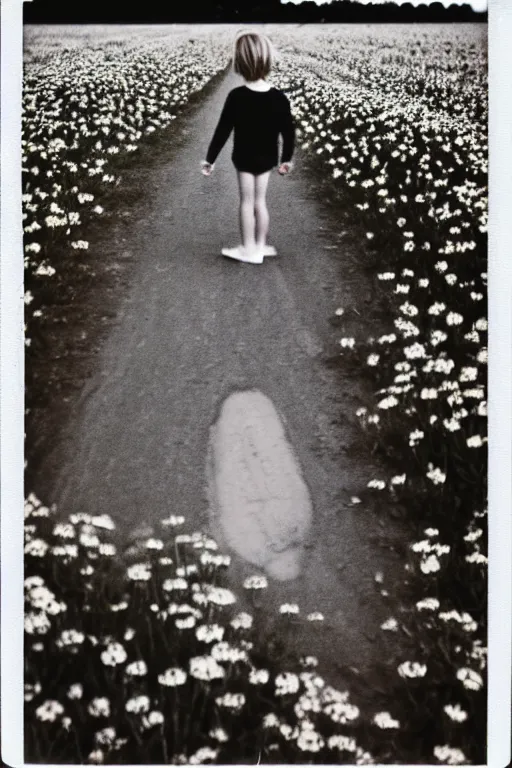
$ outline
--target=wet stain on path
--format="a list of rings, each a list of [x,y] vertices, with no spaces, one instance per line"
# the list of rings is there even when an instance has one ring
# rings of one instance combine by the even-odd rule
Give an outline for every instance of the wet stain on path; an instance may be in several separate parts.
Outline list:
[[[294,579],[300,574],[304,545],[309,533],[312,516],[312,506],[309,491],[292,448],[286,437],[279,415],[270,399],[257,390],[233,393],[224,403],[218,420],[211,431],[207,470],[209,491],[210,511],[217,523],[227,544],[243,559],[262,568],[272,577],[279,581]]]

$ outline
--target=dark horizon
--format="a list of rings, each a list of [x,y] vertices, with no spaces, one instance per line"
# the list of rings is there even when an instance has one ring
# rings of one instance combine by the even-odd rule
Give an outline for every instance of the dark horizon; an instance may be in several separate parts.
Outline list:
[[[410,3],[400,5],[390,2],[364,5],[354,0],[334,0],[329,4],[318,5],[311,0],[298,4],[288,3],[284,4],[277,0],[255,0],[242,4],[236,0],[217,2],[213,0],[192,0],[171,9],[163,7],[159,0],[147,0],[143,5],[119,8],[116,4],[109,5],[99,0],[91,0],[87,4],[71,5],[63,0],[34,0],[24,3],[24,23],[63,24],[85,23],[124,24],[209,23],[412,23],[488,22],[488,12],[478,13],[468,4],[445,7],[439,2],[414,6]]]

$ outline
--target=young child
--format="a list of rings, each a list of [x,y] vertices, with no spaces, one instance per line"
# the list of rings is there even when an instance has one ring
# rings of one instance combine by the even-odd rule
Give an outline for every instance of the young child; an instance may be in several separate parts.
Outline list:
[[[240,195],[240,209],[239,213],[242,244],[235,248],[223,248],[222,255],[247,263],[262,264],[264,256],[276,255],[275,249],[266,244],[269,225],[269,217],[266,201],[266,192],[271,170],[278,166],[278,135],[282,134],[283,142],[281,161],[277,171],[283,176],[291,171],[295,140],[295,130],[288,99],[284,93],[266,82],[274,60],[272,44],[266,36],[255,31],[238,33],[234,44],[233,71],[244,78],[245,84],[231,90],[228,95],[202,167],[203,175],[211,175],[216,159],[234,129],[232,160],[237,171]]]

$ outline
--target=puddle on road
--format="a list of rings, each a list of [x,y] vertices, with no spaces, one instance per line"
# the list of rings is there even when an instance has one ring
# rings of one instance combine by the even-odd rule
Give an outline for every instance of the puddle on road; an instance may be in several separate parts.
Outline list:
[[[279,581],[296,579],[301,571],[305,545],[309,537],[312,515],[310,494],[291,446],[287,440],[281,420],[271,401],[260,391],[245,391],[232,394],[225,401],[218,419],[211,429],[207,471],[210,514],[225,543],[244,560],[265,570],[270,577]]]

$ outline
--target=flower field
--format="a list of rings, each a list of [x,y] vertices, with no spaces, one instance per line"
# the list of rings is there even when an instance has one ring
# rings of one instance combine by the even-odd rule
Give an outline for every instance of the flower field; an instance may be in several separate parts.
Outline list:
[[[179,534],[184,519],[174,515],[161,522],[161,537],[145,540],[134,560],[123,569],[115,561],[114,524],[109,516],[74,515],[65,523],[54,520],[54,513],[31,495],[25,504],[26,564],[25,662],[26,742],[30,760],[59,762],[183,764],[303,761],[305,757],[323,762],[371,762],[371,755],[361,746],[367,731],[347,692],[334,689],[315,672],[315,657],[290,658],[278,640],[283,628],[294,621],[297,606],[282,605],[275,640],[257,632],[257,594],[267,586],[264,576],[248,577],[243,586],[254,597],[255,613],[236,612],[236,596],[222,585],[222,573],[229,565],[229,557],[218,552],[216,542],[201,533]],[[320,623],[323,617],[313,613],[306,620]]]
[[[421,678],[422,695],[411,700],[423,703],[416,726],[407,696],[400,718],[424,743],[424,760],[434,757],[449,764],[484,758],[485,730],[485,673],[487,597],[486,516],[487,478],[487,75],[485,36],[480,28],[420,27],[354,34],[348,29],[327,27],[290,33],[283,42],[277,82],[289,94],[300,131],[300,146],[324,178],[330,176],[329,192],[340,207],[353,213],[380,298],[391,320],[390,332],[375,338],[341,337],[341,365],[349,359],[375,383],[375,398],[356,413],[389,462],[390,476],[369,479],[367,492],[385,494],[405,507],[418,540],[411,542],[411,562],[406,564],[412,602],[386,624],[387,631],[405,631],[417,640],[416,666],[398,667],[403,678]],[[343,307],[336,312],[343,328]]]
[[[486,737],[487,563],[487,68],[484,30],[478,26],[353,27],[321,26],[269,28],[281,54],[270,80],[289,95],[298,130],[297,155],[320,179],[332,205],[345,213],[360,238],[362,266],[371,269],[379,302],[389,320],[388,332],[365,339],[345,332],[346,309],[337,309],[340,363],[370,378],[376,394],[355,415],[390,467],[387,476],[371,477],[362,491],[406,510],[411,539],[404,575],[410,600],[394,606],[381,632],[403,634],[410,646],[409,656],[383,660],[395,681],[374,711],[364,711],[315,672],[315,658],[297,658],[280,642],[285,624],[293,627],[299,607],[283,605],[270,638],[258,632],[258,595],[266,581],[258,576],[242,585],[255,598],[253,615],[237,613],[235,596],[222,585],[229,559],[208,536],[178,533],[183,519],[176,515],[162,522],[162,537],[143,541],[136,561],[125,563],[116,550],[114,524],[108,516],[78,515],[63,523],[31,494],[25,506],[26,746],[30,762],[149,763],[365,763],[484,764]],[[125,163],[164,131],[193,96],[226,67],[233,29],[221,27],[214,33],[198,29],[139,28],[129,39],[120,31],[67,32],[66,42],[33,29],[26,41],[23,131],[26,345],[55,297],[61,270],[68,281],[73,268],[87,258],[89,222],[108,213],[109,196]],[[313,614],[300,620],[317,621],[321,632],[322,617]]]
[[[35,27],[25,32],[22,144],[23,214],[25,264],[26,345],[30,346],[33,333],[44,317],[46,306],[54,300],[61,275],[69,281],[69,273],[78,270],[88,251],[87,227],[89,220],[112,213],[100,203],[119,181],[119,169],[155,135],[170,125],[190,99],[227,65],[229,39],[226,32],[215,37],[201,26],[196,32],[186,29],[170,32],[168,28],[136,28],[136,33],[106,28],[75,28],[53,31]]]

